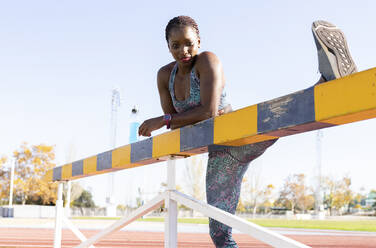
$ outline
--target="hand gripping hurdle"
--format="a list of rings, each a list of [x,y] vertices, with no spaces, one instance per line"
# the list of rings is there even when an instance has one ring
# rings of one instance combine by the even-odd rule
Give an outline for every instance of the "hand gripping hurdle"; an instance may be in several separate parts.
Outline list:
[[[248,234],[275,247],[308,247],[295,241],[243,220],[211,206],[193,199],[176,191],[175,186],[175,159],[182,158],[206,152],[211,145],[239,146],[329,127],[360,121],[376,117],[376,68],[368,70],[312,87],[278,98],[251,106],[189,126],[184,127],[149,138],[138,142],[123,146],[68,164],[53,169],[46,173],[45,180],[62,182],[123,169],[131,168],[168,160],[168,190],[161,195],[107,229],[88,240],[83,242],[79,247],[87,247],[106,235],[118,230],[139,217],[157,208],[165,202],[168,209],[166,221],[165,240],[165,247],[176,247],[176,203],[179,202],[191,208]],[[57,212],[55,235],[55,247],[60,247],[61,239],[61,226],[60,222],[62,218],[61,204],[57,202]],[[58,200],[62,193],[61,189],[58,193]]]

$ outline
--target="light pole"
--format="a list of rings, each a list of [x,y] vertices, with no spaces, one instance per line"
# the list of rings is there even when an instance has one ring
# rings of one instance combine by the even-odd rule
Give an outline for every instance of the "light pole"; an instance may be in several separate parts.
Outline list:
[[[12,217],[14,216],[13,207],[13,193],[14,177],[14,173],[16,160],[15,158],[13,162],[12,160],[10,161],[11,167],[10,173],[11,171],[10,180],[9,198],[8,212],[5,217]]]
[[[317,165],[316,170],[317,168],[317,175],[316,173],[317,178],[317,182],[315,196],[315,213],[319,220],[324,218],[323,213],[323,204],[322,197],[323,199],[321,186],[322,176],[322,145],[323,133],[322,129],[317,131],[316,140],[317,160]]]
[[[129,118],[129,144],[133,143],[138,141],[139,137],[138,136],[138,129],[140,125],[139,118],[138,113],[139,115],[139,109],[135,104],[131,110],[131,112]],[[135,200],[136,198],[134,194],[136,189],[134,186],[134,182],[139,180],[139,171],[129,171],[128,176],[127,174],[128,182],[128,189],[126,192],[126,205],[131,206],[135,203],[136,203],[137,206],[137,202],[134,202],[134,198]]]
[[[118,110],[121,104],[120,94],[120,90],[116,88],[115,87],[112,91],[111,106],[111,119],[110,140],[110,146],[112,149],[116,147],[117,128],[117,124]],[[108,174],[108,190],[106,200],[106,215],[108,216],[112,216],[112,217],[116,216],[116,208],[114,200],[114,185],[115,175],[113,172]]]

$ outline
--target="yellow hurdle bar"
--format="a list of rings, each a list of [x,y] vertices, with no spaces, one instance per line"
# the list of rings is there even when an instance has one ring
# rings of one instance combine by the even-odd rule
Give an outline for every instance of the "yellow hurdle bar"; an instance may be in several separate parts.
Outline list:
[[[164,161],[171,155],[189,156],[206,152],[210,146],[239,146],[254,143],[318,129],[364,120],[376,117],[376,67],[339,79],[328,82],[275,99],[255,105],[249,106],[227,114],[206,120],[196,124],[168,132],[89,157],[75,162],[54,168],[46,173],[44,180],[49,181],[62,181],[75,179],[122,169],[127,169],[148,164]]]

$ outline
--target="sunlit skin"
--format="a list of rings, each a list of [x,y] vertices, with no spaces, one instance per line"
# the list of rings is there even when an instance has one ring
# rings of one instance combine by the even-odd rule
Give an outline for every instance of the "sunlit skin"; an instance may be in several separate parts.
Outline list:
[[[161,106],[165,114],[172,114],[171,129],[174,129],[191,124],[219,115],[232,111],[230,105],[223,110],[218,111],[218,107],[222,91],[225,84],[225,80],[221,62],[213,52],[205,52],[199,53],[200,44],[200,40],[193,28],[189,26],[180,26],[182,27],[172,29],[168,38],[168,48],[175,61],[164,66],[159,69],[157,77],[157,82]],[[178,100],[183,100],[189,97],[190,91],[190,73],[194,65],[197,75],[200,80],[200,89],[201,105],[182,113],[176,113],[172,101],[168,86],[170,74],[176,62],[178,65],[178,70],[176,74],[174,87],[175,95]],[[144,121],[139,128],[139,136],[151,136],[151,132],[161,128],[166,124],[162,116],[160,116]]]

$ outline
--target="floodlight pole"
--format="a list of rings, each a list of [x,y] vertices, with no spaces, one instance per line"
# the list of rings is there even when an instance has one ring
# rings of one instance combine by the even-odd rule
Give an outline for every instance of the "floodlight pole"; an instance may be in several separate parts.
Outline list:
[[[16,160],[12,161],[11,162],[11,170],[10,185],[9,202],[9,211],[11,211],[10,209],[12,208],[13,198],[13,193],[14,177],[14,173]]]

